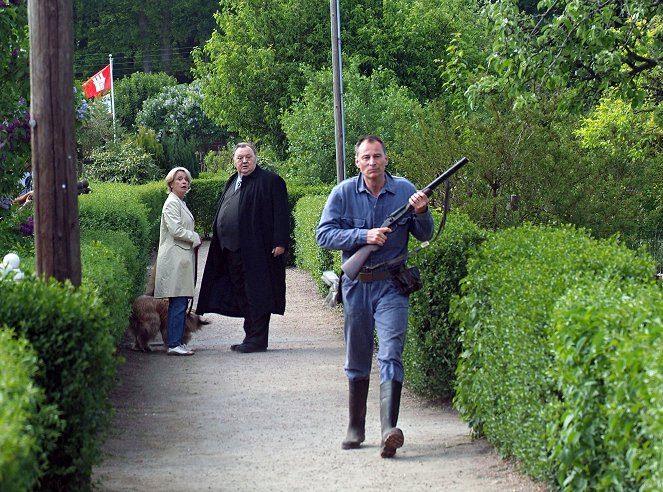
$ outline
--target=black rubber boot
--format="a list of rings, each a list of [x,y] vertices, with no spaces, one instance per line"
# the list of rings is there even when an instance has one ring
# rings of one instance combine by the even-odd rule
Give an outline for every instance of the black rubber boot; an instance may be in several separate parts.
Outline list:
[[[365,441],[365,429],[366,407],[367,398],[369,386],[369,380],[363,380],[355,381],[349,380],[349,423],[346,437],[342,444],[342,449],[354,449],[359,448],[361,443]]]
[[[398,419],[402,387],[402,383],[394,380],[384,381],[380,386],[380,411],[382,434],[381,450],[380,453],[382,458],[393,458],[397,449],[403,446],[404,440],[404,436],[402,431],[396,427]]]

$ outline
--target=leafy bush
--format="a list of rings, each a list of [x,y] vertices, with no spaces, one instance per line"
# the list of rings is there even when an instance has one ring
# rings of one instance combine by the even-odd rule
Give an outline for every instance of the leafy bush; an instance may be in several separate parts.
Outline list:
[[[660,490],[663,485],[663,294],[659,286],[635,284],[619,281],[598,281],[573,289],[561,298],[551,316],[552,339],[556,359],[550,375],[557,381],[560,396],[560,419],[552,438],[553,458],[558,465],[557,482],[562,490]]]
[[[164,88],[161,92],[145,101],[141,109],[136,116],[135,124],[154,129],[160,141],[165,145],[164,137],[174,137],[183,142],[190,142],[195,149],[226,135],[207,116],[202,107],[202,95],[197,83],[193,83],[189,85],[183,84]]]
[[[125,127],[131,129],[134,125],[136,116],[142,108],[145,101],[161,92],[164,88],[174,86],[177,84],[176,78],[161,72],[159,73],[151,73],[135,72],[129,76],[122,78],[116,82],[114,86],[115,94],[115,106],[116,116],[119,122]]]
[[[4,217],[0,218],[0,258],[10,251],[17,253],[21,257],[30,256],[34,256],[34,204],[29,204],[23,207],[19,207],[13,206]]]
[[[111,415],[111,405],[108,395],[113,383],[117,360],[114,355],[115,345],[110,334],[112,330],[108,309],[88,287],[75,288],[69,283],[59,283],[53,280],[26,279],[20,282],[0,282],[0,317],[6,324],[15,328],[17,335],[28,340],[39,357],[39,370],[35,378],[36,384],[45,390],[47,404],[56,406],[65,425],[53,448],[48,453],[48,464],[37,490],[89,490],[92,467],[102,459],[101,446]],[[41,447],[47,450],[51,433],[60,429],[53,425],[42,436]]]
[[[91,151],[89,157],[89,161],[82,170],[82,175],[90,181],[122,182],[132,184],[140,184],[158,179],[164,172],[155,164],[154,159],[144,150],[129,142],[123,142],[116,144],[110,144],[103,148],[98,148]]]
[[[158,245],[161,213],[167,193],[166,185],[164,180],[166,173],[164,173],[162,180],[146,183],[141,185],[128,187],[126,191],[131,193],[132,197],[145,207],[147,211],[147,222],[149,231],[148,240],[148,244],[138,246],[150,251]]]
[[[529,473],[536,477],[551,478],[553,470],[550,445],[550,423],[556,423],[559,418],[555,405],[560,399],[551,372],[555,357],[551,336],[550,317],[555,304],[568,290],[594,280],[618,279],[644,281],[654,276],[654,266],[651,258],[629,250],[614,239],[597,241],[590,238],[588,233],[568,227],[556,228],[527,226],[501,231],[486,241],[468,261],[468,273],[461,285],[462,296],[453,301],[450,309],[452,320],[460,323],[463,351],[458,363],[455,405],[476,433],[483,434],[504,454],[519,457]]]
[[[153,158],[156,165],[161,169],[166,172],[168,171],[166,157],[163,145],[160,143],[154,130],[149,128],[139,127],[137,133],[127,141],[141,148]]]
[[[164,148],[166,165],[169,170],[175,167],[183,167],[190,171],[193,178],[198,177],[200,165],[198,161],[196,141],[189,139],[185,139],[177,135],[164,135],[160,138]]]
[[[144,292],[147,265],[140,262],[141,256],[127,234],[119,231],[86,231],[81,238],[81,257],[83,284],[95,288],[97,293],[109,310],[110,316],[110,324],[116,345],[120,343],[126,327],[132,299]]]
[[[138,188],[122,184],[111,184],[91,183],[92,193],[79,196],[79,220],[82,237],[89,231],[101,231],[126,233],[136,247],[138,257],[137,263],[144,266],[148,265],[152,248],[156,245],[150,242],[150,229],[148,223],[148,211],[146,206],[138,201],[138,194],[134,191]],[[159,217],[161,212],[159,207]]]
[[[327,197],[322,195],[311,195],[302,197],[298,200],[293,211],[295,227],[294,234],[296,238],[295,253],[295,265],[309,272],[318,286],[322,294],[330,289],[321,279],[322,273],[326,270],[332,270],[340,275],[340,251],[333,251],[320,248],[315,239],[315,231],[320,219]]]
[[[193,181],[190,192],[187,194],[185,199],[188,207],[194,216],[197,230],[201,232],[201,236],[208,237],[213,233],[213,223],[219,199],[226,181],[226,177],[218,176],[220,177],[200,178]]]
[[[32,490],[43,471],[45,454],[52,446],[63,422],[58,420],[56,407],[45,404],[45,394],[42,388],[34,384],[34,379],[38,371],[39,363],[37,356],[26,340],[22,338],[16,338],[14,332],[6,326],[0,326],[0,366],[0,426],[0,490],[11,492]]]
[[[407,377],[406,381],[409,388],[429,398],[447,400],[453,397],[456,367],[461,350],[458,323],[450,321],[448,312],[451,298],[460,292],[460,283],[467,273],[467,259],[470,254],[485,238],[485,233],[466,216],[462,214],[450,213],[445,227],[438,238],[431,242],[430,246],[422,250],[408,262],[419,267],[423,284],[423,288],[411,296],[409,323],[403,361]],[[441,217],[435,214],[437,222]]]

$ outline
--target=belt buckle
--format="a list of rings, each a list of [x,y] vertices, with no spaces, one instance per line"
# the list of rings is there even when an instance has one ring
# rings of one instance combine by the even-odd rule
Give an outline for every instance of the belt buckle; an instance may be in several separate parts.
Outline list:
[[[372,282],[373,280],[373,273],[369,271],[360,271],[358,274],[358,279],[362,282]]]

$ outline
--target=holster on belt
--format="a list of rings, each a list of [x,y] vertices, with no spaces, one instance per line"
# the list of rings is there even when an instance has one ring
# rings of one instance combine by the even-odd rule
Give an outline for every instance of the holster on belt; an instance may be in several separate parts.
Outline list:
[[[414,267],[409,268],[403,264],[384,270],[372,271],[368,269],[360,271],[358,277],[361,282],[371,282],[388,279],[392,279],[393,283],[403,295],[408,295],[422,288],[422,284],[418,268]]]

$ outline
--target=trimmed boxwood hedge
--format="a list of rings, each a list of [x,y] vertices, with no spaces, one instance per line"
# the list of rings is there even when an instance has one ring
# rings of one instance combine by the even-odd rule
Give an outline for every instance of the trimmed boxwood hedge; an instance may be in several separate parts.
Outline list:
[[[490,237],[469,259],[467,276],[461,284],[462,296],[453,301],[451,307],[452,319],[460,323],[463,349],[458,366],[455,405],[476,433],[485,435],[503,454],[519,458],[530,475],[547,480],[554,476],[556,465],[551,458],[556,426],[560,418],[560,394],[553,368],[556,356],[552,338],[551,314],[558,300],[570,290],[592,282],[650,282],[655,272],[653,260],[647,255],[629,250],[615,239],[596,241],[587,232],[568,227],[555,228],[526,225],[520,228],[503,230]]]
[[[568,291],[557,303],[551,317],[551,336],[555,358],[552,372],[560,395],[558,424],[553,435],[553,458],[558,466],[556,474],[558,485],[564,490],[663,490],[663,293],[657,285],[610,280],[606,282],[599,280]]]
[[[36,384],[45,390],[47,404],[56,406],[65,426],[50,449],[51,433],[60,430],[55,424],[41,435],[40,447],[48,450],[47,467],[36,490],[90,490],[92,466],[102,459],[101,445],[111,417],[111,404],[108,396],[113,384],[117,360],[114,354],[116,345],[113,339],[110,313],[92,289],[86,286],[76,289],[69,282],[59,283],[53,280],[41,280],[29,277],[19,282],[0,282],[0,320],[15,329],[17,335],[29,341],[39,359],[39,369],[34,379]]]
[[[333,270],[340,276],[340,266],[341,256],[339,251],[332,251],[320,248],[317,244],[315,237],[315,231],[320,219],[327,197],[320,195],[313,195],[300,198],[297,203],[293,212],[294,222],[294,234],[297,239],[295,246],[295,265],[309,272],[317,285],[321,293],[327,293],[330,289],[322,280],[322,273],[326,270]]]
[[[34,383],[34,379],[38,371],[38,356],[25,338],[17,338],[13,330],[4,325],[0,327],[0,375],[0,429],[0,489],[4,492],[22,492],[32,490],[43,471],[45,464],[45,452],[51,449],[63,423],[58,419],[57,407],[46,404],[44,390]]]
[[[411,296],[408,330],[405,349],[403,355],[403,362],[406,373],[406,383],[409,388],[426,397],[437,400],[450,400],[454,395],[455,372],[461,348],[459,337],[458,323],[450,320],[448,315],[450,299],[458,294],[460,282],[467,272],[467,258],[486,237],[486,233],[464,214],[450,212],[445,228],[430,245],[413,256],[408,261],[408,265],[416,265],[420,270],[423,287]],[[434,217],[438,225],[441,218],[440,214],[435,213]],[[418,242],[412,239],[411,252]]]

